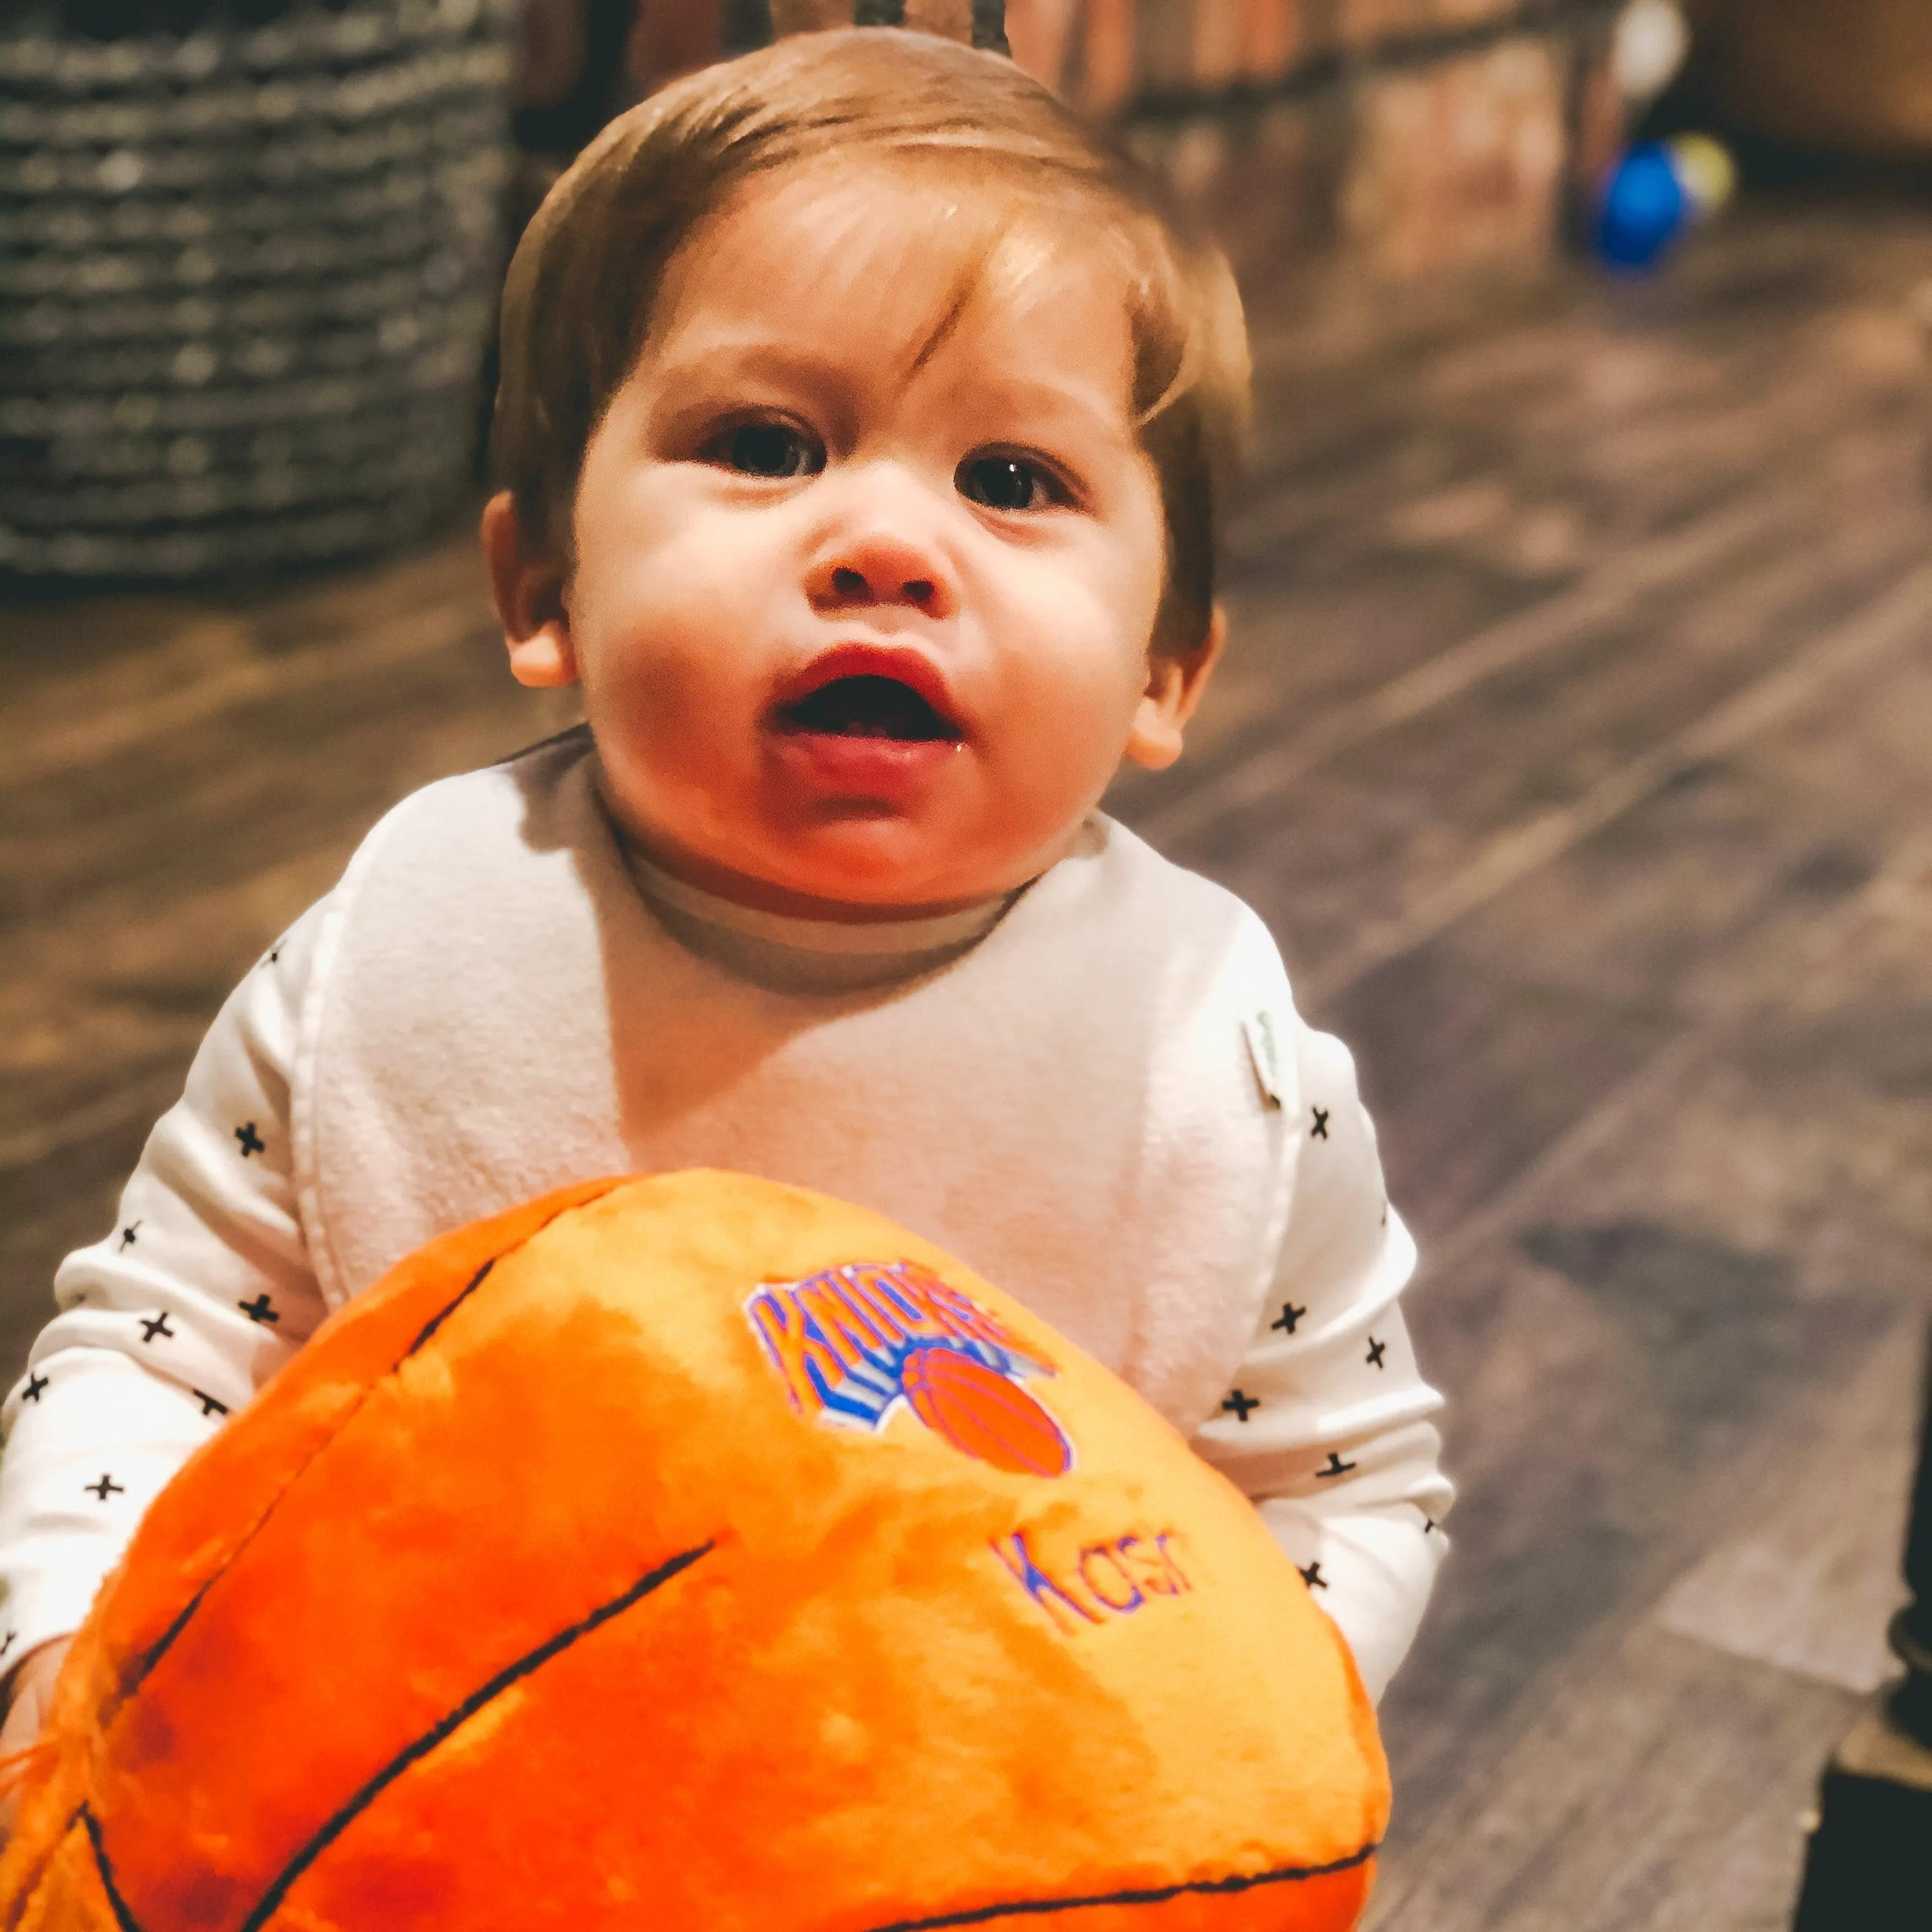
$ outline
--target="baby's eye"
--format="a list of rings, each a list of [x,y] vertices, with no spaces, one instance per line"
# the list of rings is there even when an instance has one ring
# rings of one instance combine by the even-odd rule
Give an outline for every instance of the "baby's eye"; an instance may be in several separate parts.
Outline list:
[[[963,460],[956,474],[956,487],[970,500],[999,511],[1027,511],[1070,501],[1065,487],[1041,464],[1022,455],[994,453],[976,455]]]
[[[784,479],[817,472],[824,468],[826,453],[816,440],[792,424],[776,422],[754,421],[736,424],[712,437],[702,452],[705,460],[745,474],[764,478]]]

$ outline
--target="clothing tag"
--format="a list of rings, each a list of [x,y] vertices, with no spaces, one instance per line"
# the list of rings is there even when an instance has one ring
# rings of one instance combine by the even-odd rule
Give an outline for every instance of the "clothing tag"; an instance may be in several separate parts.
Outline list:
[[[1265,1106],[1279,1110],[1284,1105],[1272,1017],[1264,1009],[1244,1018],[1240,1024],[1250,1060]]]

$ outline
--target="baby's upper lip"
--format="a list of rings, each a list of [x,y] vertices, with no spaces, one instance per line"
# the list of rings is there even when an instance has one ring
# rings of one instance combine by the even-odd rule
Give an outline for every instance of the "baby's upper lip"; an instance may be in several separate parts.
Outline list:
[[[833,682],[848,677],[870,676],[891,679],[906,686],[926,703],[948,728],[964,736],[963,722],[944,673],[922,652],[911,646],[854,640],[837,644],[816,654],[797,671],[782,680],[776,692],[772,710],[776,718]]]

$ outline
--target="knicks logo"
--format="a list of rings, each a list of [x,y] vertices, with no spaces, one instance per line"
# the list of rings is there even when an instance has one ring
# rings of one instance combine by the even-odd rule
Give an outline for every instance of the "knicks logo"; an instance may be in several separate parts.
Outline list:
[[[744,1304],[752,1328],[801,1414],[878,1432],[902,1401],[925,1426],[963,1453],[1010,1473],[1057,1477],[1072,1466],[1072,1447],[1054,1416],[1021,1384],[1029,1377],[1052,1377],[1053,1366],[1022,1354],[1016,1340],[996,1316],[920,1264],[906,1260],[894,1263],[856,1262],[826,1269],[798,1282],[761,1284]]]

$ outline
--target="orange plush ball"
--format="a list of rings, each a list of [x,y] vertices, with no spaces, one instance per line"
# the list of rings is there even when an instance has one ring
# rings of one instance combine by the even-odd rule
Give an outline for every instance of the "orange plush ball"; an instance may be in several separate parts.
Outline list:
[[[69,1657],[46,1748],[0,1874],[0,1924],[43,1932],[864,1932],[1051,1922],[1071,1932],[1345,1929],[1366,1897],[1388,1792],[1372,1717],[1342,1644],[1247,1504],[1132,1394],[996,1289],[892,1223],[821,1196],[723,1173],[697,1173],[581,1186],[439,1240],[332,1322],[158,1498]]]

